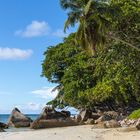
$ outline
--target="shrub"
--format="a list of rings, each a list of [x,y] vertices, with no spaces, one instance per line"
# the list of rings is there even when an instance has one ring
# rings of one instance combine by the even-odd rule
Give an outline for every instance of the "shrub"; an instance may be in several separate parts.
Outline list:
[[[128,119],[136,119],[140,118],[140,109],[133,111],[128,117]]]

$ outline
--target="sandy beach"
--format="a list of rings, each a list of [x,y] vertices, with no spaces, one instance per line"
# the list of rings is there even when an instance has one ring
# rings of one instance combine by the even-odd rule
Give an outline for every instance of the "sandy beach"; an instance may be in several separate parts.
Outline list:
[[[0,133],[0,140],[38,140],[76,140],[140,140],[140,131],[128,132],[120,132],[119,129],[92,129],[92,126],[90,125],[86,125],[88,126],[78,126],[70,127],[56,128],[37,130],[26,131],[20,132],[8,132]]]

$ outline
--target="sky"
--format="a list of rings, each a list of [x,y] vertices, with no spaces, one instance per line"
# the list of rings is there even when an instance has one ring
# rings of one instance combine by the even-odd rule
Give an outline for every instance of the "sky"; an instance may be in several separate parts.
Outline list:
[[[42,71],[41,66],[44,57],[42,52],[46,51],[47,47],[57,44],[63,40],[63,37],[67,36],[69,33],[74,31],[74,29],[70,29],[64,34],[63,30],[63,26],[65,21],[67,17],[66,11],[61,8],[59,4],[59,0],[0,0],[0,114],[10,113],[13,108],[18,107],[22,112],[27,113],[39,113],[46,103],[51,100],[57,95],[57,91],[52,93],[51,90],[56,86],[48,82],[46,78],[40,76]]]

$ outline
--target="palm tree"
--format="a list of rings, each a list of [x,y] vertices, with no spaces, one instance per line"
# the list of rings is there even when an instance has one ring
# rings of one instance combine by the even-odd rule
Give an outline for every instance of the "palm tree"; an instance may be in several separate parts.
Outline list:
[[[96,50],[98,47],[99,46],[104,46],[107,37],[108,38],[109,38],[122,43],[130,47],[136,49],[134,50],[140,51],[139,47],[135,46],[132,44],[124,40],[117,37],[116,36],[115,34],[111,32],[112,30],[112,22],[113,22],[119,18],[121,11],[120,7],[117,5],[113,5],[109,3],[109,0],[60,0],[60,4],[61,6],[64,10],[68,10],[68,17],[65,23],[64,28],[64,32],[69,26],[73,26],[72,27],[77,23],[79,24],[76,34],[76,42],[81,45],[84,49],[92,55],[92,56],[96,54]]]
[[[85,49],[93,55],[97,54],[96,53],[97,46],[102,45],[105,43],[105,34],[108,28],[110,23],[108,19],[107,20],[107,15],[110,14],[109,7],[107,3],[104,3],[99,0],[100,1],[94,0],[60,0],[61,7],[66,10],[68,10],[68,18],[65,23],[64,30],[65,31],[70,26],[74,26],[77,22],[79,25],[76,34],[76,39],[79,44]]]

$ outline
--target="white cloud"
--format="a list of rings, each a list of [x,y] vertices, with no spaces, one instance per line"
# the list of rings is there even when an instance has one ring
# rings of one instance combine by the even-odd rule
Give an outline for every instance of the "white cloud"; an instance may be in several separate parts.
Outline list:
[[[14,107],[18,108],[21,112],[29,114],[32,113],[37,113],[41,112],[41,110],[47,105],[42,103],[29,102],[29,103],[22,104],[18,104],[13,106],[10,111],[14,108],[16,108]]]
[[[66,33],[61,29],[57,29],[56,31],[52,33],[52,35],[58,37],[62,38],[66,37],[71,33]]]
[[[40,110],[42,110],[45,105],[39,103],[35,103],[31,102],[27,104],[27,109],[35,111]]]
[[[2,60],[6,60],[10,59],[8,60],[22,59],[26,59],[30,57],[32,53],[32,50],[28,49],[29,50],[23,50],[16,48],[6,48],[0,47],[0,59]]]
[[[41,21],[35,20],[33,21],[23,29],[18,30],[15,32],[15,36],[16,35],[27,38],[36,37],[49,35],[54,37],[63,38],[68,36],[71,32],[75,32],[75,30],[68,30],[66,33],[62,30],[64,29],[59,29],[52,31],[51,27],[49,25],[46,21]]]
[[[52,100],[53,99],[57,96],[58,92],[57,90],[52,92],[52,89],[53,91],[54,87],[43,87],[43,88],[36,90],[32,91],[31,93],[36,95],[41,98],[46,99],[48,101]]]
[[[32,21],[31,24],[28,25],[24,28],[26,29],[16,31],[15,34],[16,35],[18,35],[24,37],[31,38],[29,37],[34,37],[43,36],[48,34],[50,30],[50,28],[47,22],[43,21]]]

